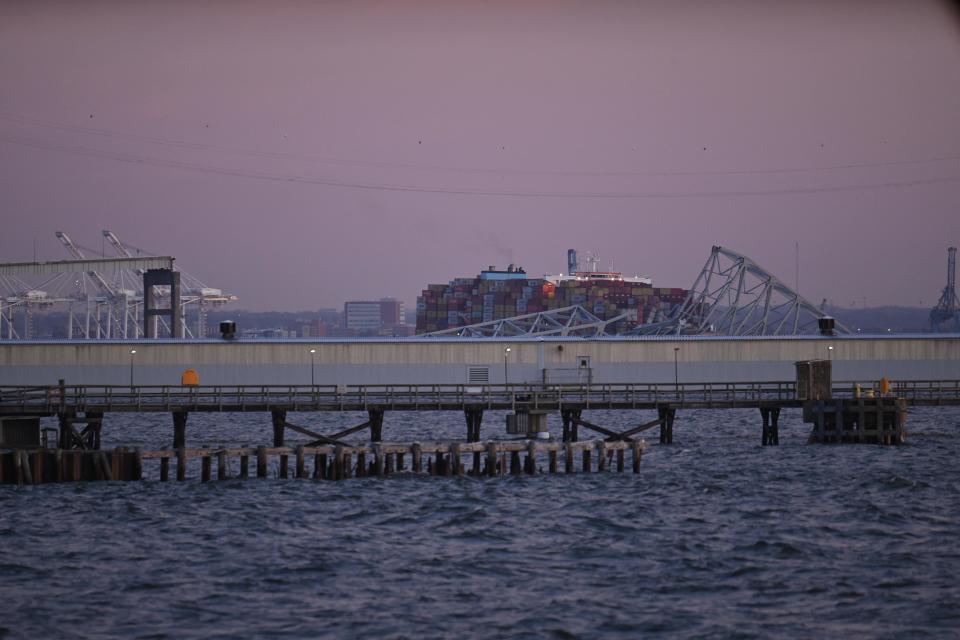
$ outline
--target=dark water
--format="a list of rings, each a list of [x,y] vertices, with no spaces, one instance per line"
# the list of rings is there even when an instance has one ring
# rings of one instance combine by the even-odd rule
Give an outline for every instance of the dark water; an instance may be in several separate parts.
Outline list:
[[[338,483],[286,480],[167,483],[97,483],[0,489],[0,637],[559,637],[956,637],[960,631],[960,473],[958,469],[960,410],[913,410],[906,446],[808,446],[796,412],[784,413],[780,447],[760,447],[759,412],[678,412],[674,445],[650,447],[640,473],[486,479],[398,476]],[[269,416],[191,416],[188,445],[269,442]],[[162,446],[172,437],[169,416],[115,420],[105,425],[105,445]],[[465,430],[459,415],[443,418],[387,414],[385,438],[429,440],[431,431],[460,438]],[[349,421],[343,416],[290,416],[293,421],[334,430]],[[622,425],[625,415],[590,412],[591,421]],[[483,435],[502,434],[500,415],[487,415]]]

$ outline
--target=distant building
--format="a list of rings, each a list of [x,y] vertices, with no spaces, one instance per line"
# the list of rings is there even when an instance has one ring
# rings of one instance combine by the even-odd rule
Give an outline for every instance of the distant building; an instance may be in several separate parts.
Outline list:
[[[404,302],[391,298],[385,298],[375,301],[350,301],[345,303],[343,317],[344,327],[347,333],[353,335],[394,335],[403,331],[405,314]]]

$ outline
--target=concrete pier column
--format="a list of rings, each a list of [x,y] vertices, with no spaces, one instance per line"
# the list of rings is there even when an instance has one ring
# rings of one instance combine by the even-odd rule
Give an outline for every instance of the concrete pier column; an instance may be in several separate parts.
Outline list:
[[[174,427],[173,448],[177,449],[185,447],[185,436],[188,413],[183,411],[172,412]]]
[[[673,426],[675,417],[676,409],[669,407],[658,407],[658,417],[660,421],[660,444],[672,444],[673,440]]]
[[[563,442],[574,442],[578,441],[578,423],[581,414],[581,410],[563,410],[561,413],[563,424]]]
[[[368,409],[368,416],[370,428],[370,442],[382,442],[382,429],[384,413],[383,409]]]
[[[780,412],[780,408],[770,407],[760,407],[762,422],[762,446],[779,445],[778,421]]]
[[[466,409],[464,412],[467,425],[467,442],[479,442],[483,415],[483,409]]]
[[[272,410],[271,412],[273,431],[273,447],[281,447],[285,446],[285,436],[286,414],[286,410]]]

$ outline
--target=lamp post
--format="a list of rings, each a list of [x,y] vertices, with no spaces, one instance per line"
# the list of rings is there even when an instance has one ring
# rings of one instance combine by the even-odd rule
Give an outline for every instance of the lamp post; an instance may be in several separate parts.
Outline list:
[[[132,391],[134,385],[134,355],[138,352],[134,349],[131,349],[129,353],[130,355],[130,386]]]
[[[828,348],[828,358],[831,362],[832,360],[832,355],[834,348],[832,345],[829,345]]]
[[[679,395],[678,372],[678,357],[679,347],[674,347],[673,352],[674,350],[675,378],[675,391],[676,395]]]
[[[315,365],[314,367],[315,362],[314,358],[316,350],[317,349],[311,348],[309,351],[311,359],[311,387],[315,386]]]
[[[511,351],[511,347],[506,347],[504,350],[504,372],[505,388],[508,384],[508,355]]]

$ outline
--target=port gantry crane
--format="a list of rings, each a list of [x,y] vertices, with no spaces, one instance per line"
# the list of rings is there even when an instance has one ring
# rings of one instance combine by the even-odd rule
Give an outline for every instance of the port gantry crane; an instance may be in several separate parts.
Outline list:
[[[947,283],[937,304],[931,309],[929,319],[929,327],[932,332],[960,332],[960,304],[957,297],[955,285],[956,275],[956,247],[948,247]]]
[[[100,296],[91,296],[86,289],[86,282],[82,277],[77,283],[81,300],[86,303],[86,313],[83,331],[84,338],[128,338],[129,326],[133,326],[134,338],[139,337],[139,326],[136,315],[135,291],[112,283],[97,271],[88,271],[84,273],[100,292]],[[56,231],[55,235],[71,256],[77,260],[84,260],[88,258],[63,231]],[[71,304],[68,313],[68,338],[73,338],[74,328],[74,316]],[[95,325],[96,335],[91,336],[91,319]],[[106,322],[105,327],[102,312],[106,306]],[[91,315],[91,304],[95,311]]]

